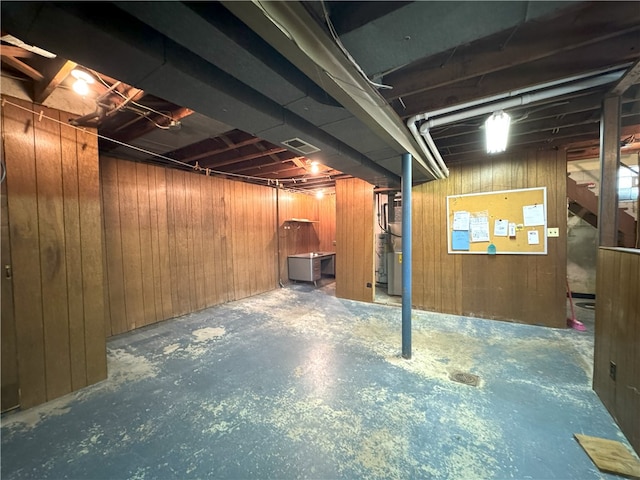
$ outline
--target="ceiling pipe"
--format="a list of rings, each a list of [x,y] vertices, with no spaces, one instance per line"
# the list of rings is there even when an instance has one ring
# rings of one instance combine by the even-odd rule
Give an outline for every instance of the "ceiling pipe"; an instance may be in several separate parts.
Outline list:
[[[449,172],[428,130],[433,127],[452,123],[477,116],[526,104],[599,86],[616,81],[626,72],[626,68],[614,70],[609,69],[571,77],[527,88],[512,91],[430,112],[414,115],[407,120],[407,126],[424,153],[434,174],[440,179],[448,177]],[[419,121],[423,121],[419,129],[416,125]]]
[[[487,103],[472,109],[435,118],[434,117],[441,114],[437,112],[430,114],[424,118],[425,122],[420,126],[420,133],[424,135],[431,128],[444,125],[471,118],[496,111],[528,104],[600,86],[616,81],[624,74],[625,70],[605,74],[583,80],[579,82],[560,86],[546,90],[542,90],[529,93],[523,93],[520,91],[509,92],[507,98],[496,103]],[[460,108],[467,108],[464,104]]]

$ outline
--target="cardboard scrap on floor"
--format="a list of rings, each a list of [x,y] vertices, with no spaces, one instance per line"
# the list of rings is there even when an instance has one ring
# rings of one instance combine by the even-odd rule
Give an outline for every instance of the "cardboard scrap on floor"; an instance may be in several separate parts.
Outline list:
[[[611,473],[640,478],[640,461],[621,442],[578,434],[574,434],[575,437],[594,463],[601,471]]]

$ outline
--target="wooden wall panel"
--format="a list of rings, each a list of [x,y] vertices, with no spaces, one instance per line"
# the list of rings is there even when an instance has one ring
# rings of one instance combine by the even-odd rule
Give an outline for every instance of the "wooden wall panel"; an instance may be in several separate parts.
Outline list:
[[[97,137],[85,130],[77,130],[78,172],[81,238],[82,252],[81,258],[82,266],[84,315],[85,321],[85,345],[87,368],[87,381],[89,385],[107,378],[107,369],[105,331],[104,287],[101,204],[99,178],[99,170]]]
[[[280,254],[279,258],[280,262],[279,268],[281,280],[284,284],[288,283],[287,256],[295,254],[322,251],[335,251],[335,232],[336,224],[335,195],[327,195],[320,199],[312,195],[279,190],[278,195],[278,238]],[[288,222],[292,218],[307,219],[316,223],[304,223]]]
[[[138,164],[104,156],[101,160],[102,169],[105,248],[109,293],[110,333],[115,334],[166,319],[182,315],[224,302],[275,289],[277,259],[275,245],[275,194],[272,188],[259,186],[149,165]]]
[[[336,181],[336,296],[361,301],[372,302],[374,298],[374,271],[375,267],[373,255],[374,249],[374,201],[373,186],[360,179],[341,179]]]
[[[593,387],[636,451],[640,454],[640,372],[640,294],[640,250],[632,249],[600,248],[598,254],[596,295],[597,299],[596,306]],[[616,364],[616,379],[610,376],[610,362]]]
[[[11,265],[11,248],[9,231],[7,197],[6,190],[6,181],[0,184],[1,197],[0,224],[1,231],[0,242],[1,247],[0,251],[2,270],[0,300],[0,312],[1,330],[0,334],[1,346],[1,358],[0,362],[1,372],[0,411],[4,412],[20,405],[19,394],[19,383],[17,359],[17,351],[16,328],[13,301],[13,289],[11,273],[4,270],[6,265]],[[6,155],[3,150],[2,155]]]
[[[554,151],[542,152],[519,152],[484,160],[480,162],[451,167],[449,178],[420,185],[413,189],[413,258],[413,303],[417,308],[455,314],[559,327],[566,327],[565,303],[566,299],[566,166],[563,154]],[[541,186],[547,186],[548,225],[560,229],[560,238],[548,238],[548,255],[503,255],[499,256],[471,255],[453,255],[447,253],[446,208],[446,196]]]
[[[101,214],[99,197],[97,139],[93,132],[76,130],[68,125],[69,115],[19,100],[8,98],[2,110],[2,128],[7,175],[6,179],[13,290],[14,313],[16,322],[16,346],[21,407],[28,408],[106,378],[106,356],[102,257]]]
[[[38,123],[35,134],[36,178],[38,206],[38,227],[40,239],[40,268],[42,279],[42,296],[43,308],[47,313],[48,321],[44,322],[44,336],[47,397],[56,398],[70,392],[71,386],[69,340],[69,317],[67,297],[67,285],[66,260],[64,236],[64,223],[60,129],[59,123],[46,117],[58,118],[57,112],[43,107],[44,116]]]
[[[123,257],[121,234],[118,174],[119,161],[106,157],[101,159],[101,179],[105,250],[105,287],[108,292],[109,315],[107,319],[106,335],[115,335],[128,331],[125,301],[125,295]]]
[[[87,385],[85,338],[84,312],[82,279],[82,264],[77,260],[81,258],[82,247],[81,242],[77,144],[76,129],[62,128],[60,132],[62,139],[61,145],[62,179],[64,210],[66,273],[69,327],[71,382],[72,390],[76,390]],[[61,112],[60,120],[67,125],[72,116]]]

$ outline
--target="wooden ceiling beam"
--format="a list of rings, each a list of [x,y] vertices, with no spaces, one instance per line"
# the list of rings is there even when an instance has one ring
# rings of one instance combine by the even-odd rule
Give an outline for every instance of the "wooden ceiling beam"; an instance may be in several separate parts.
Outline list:
[[[246,140],[213,150],[205,151],[200,153],[189,155],[183,158],[180,158],[180,160],[186,163],[191,163],[199,160],[204,158],[213,156],[246,146],[253,145],[262,141],[260,138],[254,137]]]
[[[32,58],[35,54],[20,47],[14,46],[4,45],[0,45],[0,55],[12,57],[17,58]]]
[[[248,160],[268,156],[273,153],[278,153],[288,150],[284,148],[276,147],[263,152],[258,152],[241,156],[239,157],[234,157],[226,160],[222,160],[208,159],[202,162],[200,166],[204,168],[216,168],[242,162]]]
[[[77,65],[75,62],[70,61],[57,57],[50,63],[57,65],[53,73],[48,75],[35,87],[34,98],[35,103],[44,103],[47,98],[52,94],[55,89],[59,87]]]
[[[633,84],[637,83],[640,79],[640,58],[629,69],[625,74],[612,89],[610,92],[611,95],[619,96],[624,94]]]
[[[24,74],[33,80],[40,82],[44,80],[43,75],[35,69],[15,57],[2,54],[0,57],[1,61],[13,68]]]
[[[615,9],[603,2],[587,2],[578,15],[570,19],[566,16],[545,22],[543,35],[540,22],[532,22],[522,25],[503,49],[500,44],[504,32],[456,49],[455,54],[445,57],[441,55],[425,59],[385,76],[384,83],[392,85],[394,89],[384,91],[383,95],[390,100],[438,88],[449,84],[495,72],[561,53],[568,55],[583,55],[573,51],[601,43],[615,45],[620,37],[631,32],[637,32],[640,21],[640,9],[632,2],[617,3]]]

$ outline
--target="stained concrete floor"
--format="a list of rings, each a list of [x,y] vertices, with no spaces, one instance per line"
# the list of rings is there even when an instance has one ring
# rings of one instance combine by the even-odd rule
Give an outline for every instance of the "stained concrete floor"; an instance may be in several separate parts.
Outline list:
[[[593,311],[576,307],[577,317],[589,327],[585,333],[416,311],[413,315],[413,359],[399,358],[401,308],[342,300],[334,296],[334,282],[318,286],[300,284],[191,314],[113,338],[108,343],[109,377],[106,381],[35,408],[2,416],[2,479],[178,479],[217,478],[240,479],[338,478],[423,479],[602,479],[618,477],[600,473],[574,439],[576,432],[628,443],[591,388],[591,360],[593,348]],[[480,376],[477,388],[449,380],[456,371]]]

